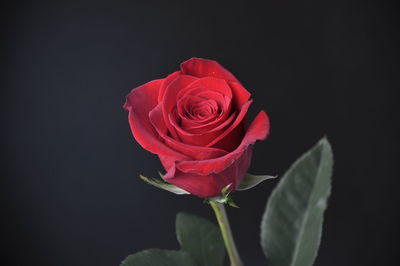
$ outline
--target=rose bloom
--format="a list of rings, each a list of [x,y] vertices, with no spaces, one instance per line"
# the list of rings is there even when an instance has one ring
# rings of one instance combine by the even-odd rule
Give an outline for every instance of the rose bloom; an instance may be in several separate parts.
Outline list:
[[[235,190],[242,180],[250,164],[252,152],[251,146],[258,140],[265,139],[269,131],[269,119],[265,112],[261,111],[247,128],[245,121],[246,115],[252,100],[248,99],[252,96],[231,73],[215,61],[197,58],[193,58],[182,63],[179,70],[162,79],[153,80],[132,90],[128,95],[124,107],[129,113],[129,123],[133,134],[138,143],[145,149],[157,155],[167,172],[164,176],[165,180],[199,197],[206,198],[221,195],[221,190],[230,184],[229,191]]]

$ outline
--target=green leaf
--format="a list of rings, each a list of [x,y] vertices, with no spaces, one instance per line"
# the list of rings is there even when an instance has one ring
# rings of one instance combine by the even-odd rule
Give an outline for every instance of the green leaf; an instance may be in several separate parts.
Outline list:
[[[176,230],[177,238],[181,246],[181,249],[189,253],[195,261],[197,266],[201,266],[205,265],[210,266],[218,266],[222,265],[225,254],[225,246],[220,232],[217,226],[205,219],[184,213],[178,213],[176,221]]]
[[[180,195],[186,194],[190,194],[190,193],[172,184],[168,183],[163,180],[152,178],[151,179],[146,177],[142,175],[140,175],[140,178],[146,182],[158,188]]]
[[[262,221],[261,228],[261,244],[270,266],[311,266],[315,260],[320,242],[322,230],[323,214],[327,206],[327,200],[330,194],[331,186],[331,178],[333,163],[333,157],[330,145],[327,139],[323,138],[312,148],[297,160],[285,174],[270,196]]]
[[[158,249],[148,249],[128,256],[119,266],[176,266],[180,265],[185,266],[196,266],[193,260],[189,254],[183,251],[162,250]]]
[[[225,255],[225,246],[220,232],[216,225],[202,218],[183,213],[178,213],[176,220],[176,230],[178,240],[181,246],[181,250],[179,251],[170,250],[150,249],[139,252],[129,256],[119,265],[122,266],[206,266],[221,266]]]
[[[277,177],[278,176],[260,175],[254,175],[247,173],[240,184],[236,190],[240,191],[247,190],[254,187],[264,181],[268,179],[272,179]]]

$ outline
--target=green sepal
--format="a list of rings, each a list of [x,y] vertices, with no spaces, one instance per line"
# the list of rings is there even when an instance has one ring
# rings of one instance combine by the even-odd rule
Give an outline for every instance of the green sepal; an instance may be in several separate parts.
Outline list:
[[[169,183],[162,179],[162,180],[154,178],[148,178],[142,175],[140,175],[140,178],[149,184],[161,189],[171,192],[178,195],[190,194],[190,193],[174,185]]]
[[[247,190],[256,186],[262,182],[268,179],[272,179],[277,178],[277,176],[261,175],[254,175],[247,173],[240,184],[239,185],[236,190],[241,191]]]
[[[229,184],[222,189],[221,191],[221,195],[224,196],[229,194],[229,191],[228,191],[232,184],[231,182],[230,184]]]
[[[232,207],[236,208],[240,208],[233,200],[231,195],[229,194],[231,193],[227,193],[227,194],[214,197],[210,198],[204,200],[205,203],[209,203],[210,201],[214,201],[223,204],[227,204]]]
[[[236,208],[240,208],[233,200],[231,196],[229,198],[228,196],[226,203],[230,206]]]
[[[232,200],[232,196],[230,195],[229,188],[231,187],[232,183],[224,187],[221,191],[221,195],[219,196],[209,198],[204,200],[204,203],[209,203],[210,201],[214,201],[223,204],[227,204],[232,207],[237,208],[241,208]]]
[[[159,170],[158,173],[162,180],[163,179],[165,182],[164,178],[164,174],[162,174]]]

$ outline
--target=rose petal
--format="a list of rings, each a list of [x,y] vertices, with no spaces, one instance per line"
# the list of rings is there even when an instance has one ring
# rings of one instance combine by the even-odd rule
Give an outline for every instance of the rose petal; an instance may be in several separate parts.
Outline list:
[[[228,102],[223,98],[227,97],[232,98],[232,91],[226,81],[218,78],[210,77],[198,79],[179,91],[176,97],[178,100],[178,114],[182,117],[180,121],[174,120],[170,120],[171,124],[174,121],[177,135],[181,140],[187,143],[201,146],[206,144],[216,138],[218,134],[213,133],[203,137],[199,136],[197,138],[194,134],[199,134],[210,130],[213,126],[219,130],[221,129],[221,125],[225,126],[228,124],[224,122],[230,113],[231,104],[230,100],[228,105],[224,104]],[[204,120],[189,117],[185,117],[181,102],[186,103],[189,96],[197,97],[204,96],[205,98],[210,97],[210,99],[219,100],[220,106],[224,111],[221,117],[219,117],[216,122],[213,116],[208,118],[204,118]],[[204,122],[205,129],[198,128],[193,131],[189,130],[190,127],[195,126],[201,127]],[[177,128],[177,126],[181,126],[181,122],[182,122],[183,127]],[[172,109],[170,109],[170,113],[172,113]],[[216,96],[218,94],[222,96]]]
[[[237,114],[232,112],[231,116],[222,123],[216,127],[210,130],[203,133],[196,134],[188,132],[182,129],[178,124],[175,117],[170,114],[169,117],[169,121],[176,131],[181,141],[187,144],[198,146],[212,147],[207,145],[209,143],[218,137],[224,130],[227,127],[231,124]]]
[[[235,190],[247,171],[250,164],[252,151],[251,152],[251,147],[247,147],[247,149],[240,154],[239,158],[236,159],[234,163],[230,164],[220,172],[212,172],[206,175],[199,174],[194,172],[190,172],[186,173],[175,167],[171,164],[170,169],[164,177],[169,182],[189,192],[194,195],[204,198],[214,197],[221,195],[222,189],[231,184],[229,191]]]
[[[211,77],[205,77],[203,78],[199,78],[187,87],[180,90],[176,96],[175,95],[176,99],[179,99],[185,95],[190,94],[194,95],[195,93],[200,91],[203,90],[214,90],[226,96],[231,97],[233,96],[231,87],[229,85],[225,80],[217,78]]]
[[[197,114],[196,116],[196,112],[203,108],[209,109],[207,105],[211,104],[215,107],[219,107],[216,101],[212,99],[207,99],[203,97],[195,95],[186,95],[178,101],[177,106],[177,114],[180,119],[184,120],[183,124],[187,123],[194,124],[198,125],[208,121],[213,117],[208,117],[200,118]]]
[[[265,139],[269,131],[269,121],[268,117],[264,111],[261,111],[256,117],[251,124],[248,129],[242,141],[238,147],[232,152],[222,157],[217,158],[208,160],[198,161],[187,161],[177,162],[176,167],[181,171],[187,173],[191,172],[203,175],[207,175],[213,172],[217,173],[222,171],[228,166],[234,162],[249,145],[254,144],[255,141]]]
[[[216,147],[225,149],[228,151],[235,149],[237,144],[239,143],[242,138],[243,134],[244,126],[242,122],[247,113],[248,110],[252,102],[253,101],[249,101],[243,105],[235,121],[221,134],[206,146],[210,147],[215,146],[217,146]],[[223,143],[219,142],[223,141]]]
[[[178,160],[190,159],[189,157],[175,151],[170,148],[160,141],[148,117],[148,113],[157,105],[157,97],[162,80],[154,80],[132,90],[127,96],[124,107],[129,113],[128,118],[132,133],[139,144],[145,149],[153,153],[166,155],[174,158]]]
[[[170,134],[176,139],[180,139],[176,132],[173,126],[169,123],[169,119],[168,116],[176,105],[177,100],[176,97],[179,91],[183,89],[198,79],[194,77],[186,75],[179,75],[168,85],[164,94],[164,96],[161,103],[162,105],[162,111],[164,120],[166,125],[169,130]]]
[[[234,107],[237,109],[238,109],[250,99],[251,94],[238,82],[228,82],[228,83],[231,88],[233,96]]]
[[[187,95],[180,99],[177,106],[177,112],[179,116],[181,128],[190,133],[197,134],[205,132],[210,130],[218,126],[224,122],[227,118],[230,113],[231,107],[231,100],[228,96],[224,96],[214,91],[206,91],[198,94],[197,96]],[[193,119],[188,113],[186,109],[188,108],[187,106],[191,104],[190,100],[203,100],[203,104],[211,100],[205,100],[199,96],[201,96],[209,97],[216,102],[218,106],[218,111],[203,119]],[[210,95],[214,95],[211,98]]]
[[[166,90],[170,83],[174,81],[181,73],[181,71],[177,71],[169,75],[164,79],[160,87],[158,95],[158,102],[161,102],[164,96]]]
[[[237,81],[237,79],[227,70],[223,67],[217,62],[213,60],[204,59],[198,58],[192,58],[182,63],[181,64],[181,73],[183,74],[190,75],[201,78],[204,77],[214,77],[222,79],[229,81]]]
[[[175,150],[189,157],[193,160],[203,160],[213,158],[215,158],[226,155],[228,153],[225,151],[220,149],[207,147],[199,147],[186,144],[178,141],[172,138],[167,135],[168,130],[165,124],[162,113],[162,109],[161,105],[156,106],[149,114],[150,120],[152,124],[157,131],[158,135],[163,139],[166,145]],[[175,158],[169,158],[174,161],[175,161]],[[167,159],[163,160],[166,161]],[[165,168],[168,169],[168,167]]]
[[[242,142],[236,150],[224,156],[214,159],[199,161],[186,161],[176,162],[167,156],[160,156],[164,166],[168,171],[164,177],[169,182],[188,191],[193,194],[204,198],[216,196],[220,195],[222,188],[232,183],[230,191],[235,190],[240,183],[248,169],[251,159],[251,146],[255,141],[265,139],[269,131],[269,120],[265,112],[261,111],[256,117],[250,125]]]

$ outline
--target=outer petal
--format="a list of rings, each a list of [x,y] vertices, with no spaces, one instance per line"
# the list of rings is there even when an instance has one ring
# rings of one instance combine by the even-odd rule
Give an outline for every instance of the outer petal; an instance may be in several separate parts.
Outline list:
[[[173,150],[160,141],[160,139],[154,129],[149,120],[148,114],[157,104],[157,99],[160,86],[164,80],[154,80],[132,90],[127,96],[124,107],[129,113],[128,117],[130,126],[133,134],[138,143],[145,149],[153,153],[160,154],[174,158],[177,160],[186,160],[190,158]]]
[[[160,87],[158,95],[158,102],[161,102],[164,96],[166,90],[170,83],[174,81],[180,74],[181,72],[179,71],[177,71],[167,76],[163,81]]]
[[[167,166],[168,171],[164,178],[170,182],[192,193],[201,197],[210,197],[219,195],[222,188],[232,183],[232,190],[235,189],[242,179],[249,166],[251,157],[251,151],[249,146],[258,140],[262,140],[266,138],[269,131],[269,120],[265,112],[261,111],[251,124],[244,138],[238,148],[232,152],[224,156],[214,159],[198,161],[181,161],[174,164],[169,163]]]
[[[168,181],[198,197],[207,198],[217,196],[221,194],[221,190],[228,185],[231,185],[230,191],[234,190],[246,173],[251,161],[251,147],[248,147],[235,162],[231,164],[222,171],[217,173],[211,173],[207,175],[203,175],[190,172],[186,173],[176,168],[172,167],[170,171],[163,177],[167,179],[169,175],[173,175],[175,177],[167,180]]]
[[[227,70],[214,60],[203,59],[199,58],[192,58],[182,63],[181,64],[181,70],[182,74],[190,75],[201,78],[204,77],[214,77],[222,79],[229,81],[237,81],[237,79]]]
[[[240,107],[248,101],[251,95],[239,82],[229,82],[229,85],[231,88],[233,96],[233,100],[234,106],[235,108],[240,109]]]

